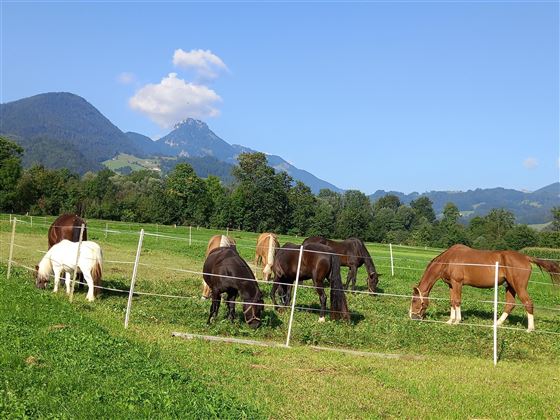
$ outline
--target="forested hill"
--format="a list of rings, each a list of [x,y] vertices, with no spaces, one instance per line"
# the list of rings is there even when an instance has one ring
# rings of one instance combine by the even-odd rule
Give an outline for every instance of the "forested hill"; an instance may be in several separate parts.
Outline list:
[[[427,196],[433,203],[435,213],[441,213],[446,203],[453,202],[459,209],[465,219],[480,215],[486,215],[492,208],[504,208],[515,214],[518,223],[537,224],[550,220],[550,211],[552,207],[560,205],[560,182],[556,182],[533,192],[524,192],[512,189],[501,188],[477,189],[463,192],[433,191],[420,194],[416,192],[409,194],[404,194],[399,192],[379,190],[370,196],[370,200],[374,201],[388,194],[396,195],[402,203],[407,204],[421,196]]]

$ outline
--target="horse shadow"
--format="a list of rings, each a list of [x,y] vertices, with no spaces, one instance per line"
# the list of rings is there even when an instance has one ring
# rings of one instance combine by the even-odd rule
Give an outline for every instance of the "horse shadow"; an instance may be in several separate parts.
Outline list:
[[[492,319],[493,317],[493,312],[488,310],[488,311],[477,309],[467,309],[462,312],[462,321],[467,323],[469,318]],[[524,319],[524,315],[514,314],[510,314],[507,319],[506,323],[508,322],[513,323],[523,323]],[[449,316],[449,311],[438,310],[436,313],[439,316]]]
[[[119,280],[107,280],[103,279],[102,283],[102,287],[107,288],[107,289],[101,289],[101,292],[99,296],[100,299],[105,299],[116,296],[120,297],[127,296],[130,289],[130,285],[123,282]],[[137,297],[139,296],[135,292],[132,296]],[[110,290],[109,289],[119,289],[117,290]]]
[[[316,314],[318,318],[320,313],[321,308],[320,304],[298,304],[298,309],[302,311],[311,313]],[[356,325],[366,319],[362,313],[354,312],[349,309],[350,321],[351,324]],[[326,313],[329,315],[330,311],[327,307]]]

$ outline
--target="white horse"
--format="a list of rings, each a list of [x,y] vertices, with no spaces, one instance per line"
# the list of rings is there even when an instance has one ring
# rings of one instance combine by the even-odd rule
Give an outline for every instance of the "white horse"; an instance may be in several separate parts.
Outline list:
[[[57,293],[59,285],[61,273],[65,271],[66,294],[70,293],[71,274],[76,270],[82,272],[88,286],[88,292],[86,298],[89,301],[93,301],[95,296],[99,293],[99,289],[94,286],[101,286],[102,271],[102,252],[100,247],[97,243],[90,241],[84,241],[81,243],[80,254],[76,268],[76,260],[79,243],[67,240],[64,240],[52,246],[42,259],[36,269],[36,286],[43,289],[54,271],[54,287],[53,292]]]

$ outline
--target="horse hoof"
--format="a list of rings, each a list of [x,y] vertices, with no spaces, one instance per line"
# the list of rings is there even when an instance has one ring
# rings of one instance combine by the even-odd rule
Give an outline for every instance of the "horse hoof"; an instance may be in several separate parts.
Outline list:
[[[536,330],[533,328],[528,328],[527,331],[527,333],[531,333],[532,332]]]
[[[325,317],[320,317],[318,321],[320,323],[325,322]]]
[[[454,319],[450,319],[445,323],[449,325],[453,325],[454,323]]]

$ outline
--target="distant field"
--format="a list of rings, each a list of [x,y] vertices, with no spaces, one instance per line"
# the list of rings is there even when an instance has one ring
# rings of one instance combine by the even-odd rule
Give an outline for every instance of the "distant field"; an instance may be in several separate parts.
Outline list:
[[[160,163],[158,159],[142,159],[132,155],[121,153],[116,157],[112,159],[102,162],[107,168],[114,171],[118,171],[123,168],[128,166],[134,171],[145,169],[155,170],[159,170]]]
[[[527,335],[525,311],[517,307],[505,325],[522,330],[499,329],[499,365],[492,367],[492,329],[467,324],[480,324],[490,327],[492,322],[492,304],[483,302],[492,300],[492,290],[464,288],[462,305],[465,325],[453,326],[442,324],[449,316],[448,287],[437,284],[431,295],[434,299],[428,311],[428,323],[408,320],[411,287],[417,283],[426,265],[440,250],[393,246],[396,276],[391,276],[388,245],[367,244],[378,270],[382,275],[379,286],[386,295],[348,294],[348,304],[353,314],[351,322],[317,322],[318,296],[312,288],[300,288],[298,295],[291,349],[257,347],[183,340],[170,337],[171,330],[284,343],[289,315],[266,308],[263,328],[253,332],[239,318],[233,325],[223,319],[225,308],[221,308],[219,319],[211,326],[206,325],[210,302],[200,300],[201,276],[184,271],[201,272],[207,240],[211,235],[226,232],[184,227],[131,224],[89,220],[89,239],[98,241],[103,247],[105,262],[105,287],[128,290],[139,228],[168,237],[145,236],[136,291],[181,296],[176,298],[141,295],[134,297],[129,331],[122,330],[127,294],[107,291],[93,304],[86,303],[83,294],[79,292],[72,307],[61,292],[57,295],[32,289],[30,273],[17,269],[17,280],[24,283],[21,294],[41,297],[36,306],[58,303],[112,335],[157,350],[158,357],[175,367],[187,369],[202,383],[213,383],[217,393],[223,392],[233,399],[235,407],[247,407],[268,417],[533,417],[559,417],[560,411],[557,402],[560,389],[558,362],[560,357],[560,295],[548,278],[535,269],[529,291],[536,305],[535,316],[537,332]],[[42,256],[38,251],[46,249],[46,227],[52,219],[35,218],[17,226],[15,262],[33,267]],[[309,345],[404,355],[399,359],[388,359],[312,350]],[[252,263],[257,233],[229,232],[237,240],[239,253]],[[8,253],[9,227],[5,214],[0,224],[0,261],[5,265]],[[359,291],[366,291],[362,267],[358,276]],[[301,243],[302,238],[281,236],[280,241]],[[260,284],[268,304],[270,284]],[[9,373],[8,385],[17,377]],[[21,334],[35,335],[31,329]],[[16,392],[12,398],[25,398]],[[414,360],[411,356],[421,356],[423,360]],[[0,281],[5,281],[5,274],[0,273]]]

